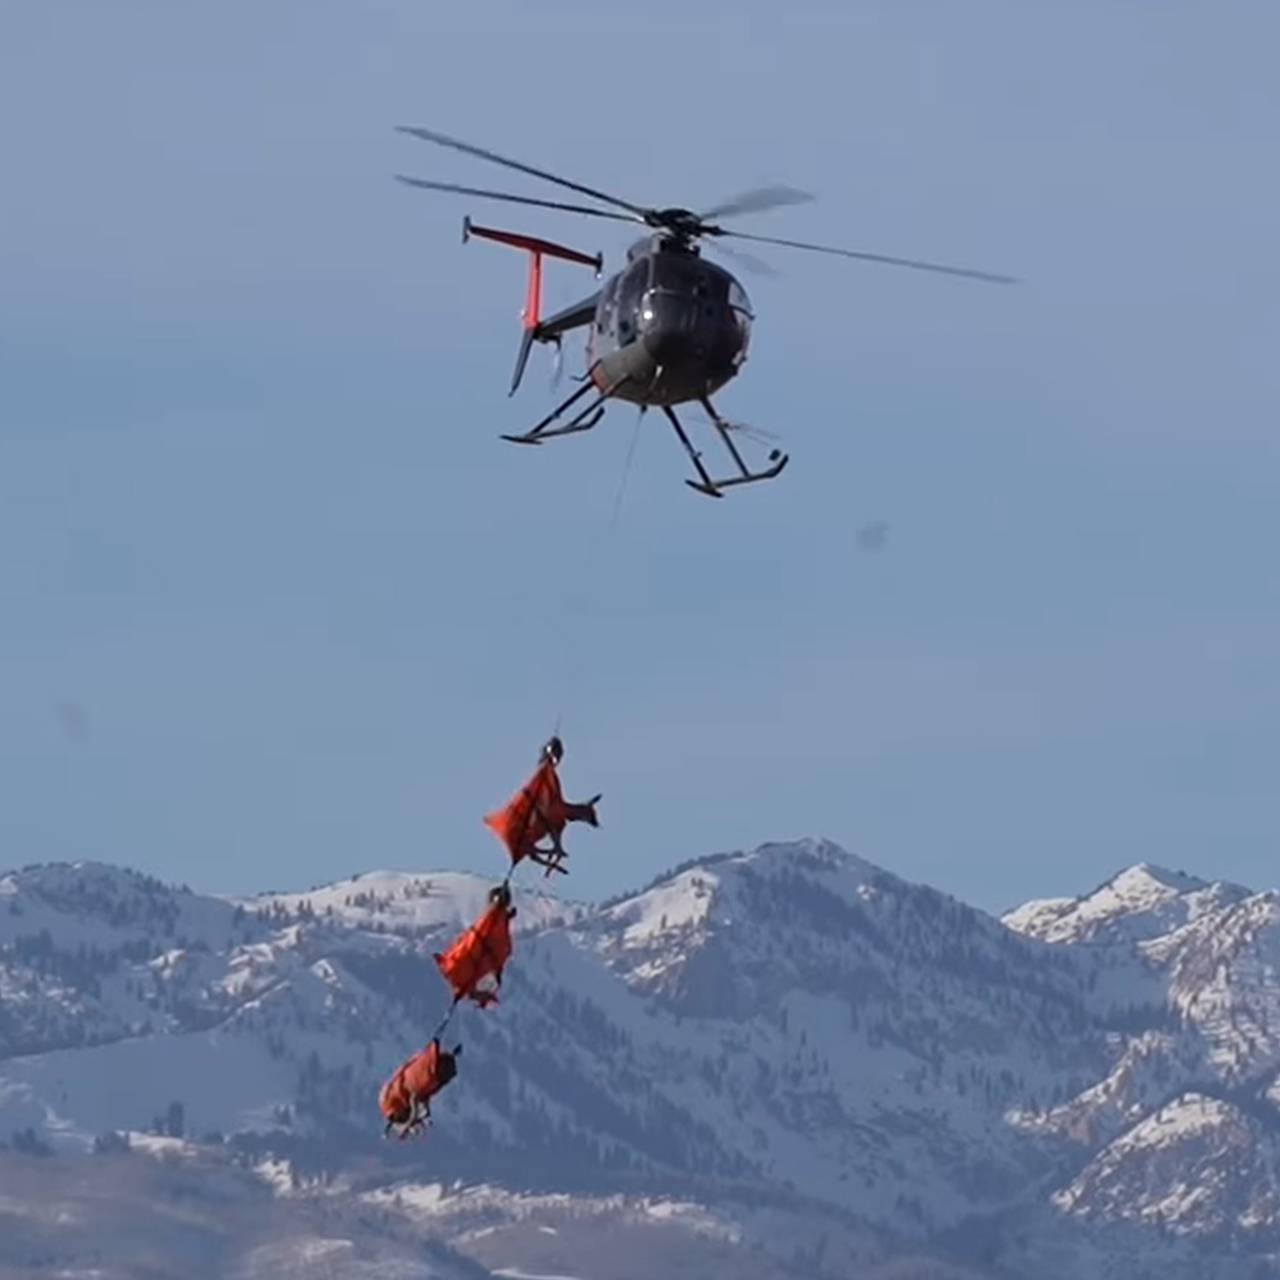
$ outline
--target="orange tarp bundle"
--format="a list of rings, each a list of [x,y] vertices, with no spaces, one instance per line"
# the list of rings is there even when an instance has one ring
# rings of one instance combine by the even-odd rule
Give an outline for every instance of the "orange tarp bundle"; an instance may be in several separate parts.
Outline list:
[[[428,1109],[429,1099],[441,1090],[457,1073],[453,1054],[441,1054],[438,1040],[432,1040],[425,1048],[403,1063],[381,1090],[379,1096],[379,1107],[388,1124],[405,1124],[420,1107]]]
[[[499,897],[444,953],[436,953],[434,958],[443,976],[452,988],[455,1001],[469,997],[482,1007],[497,1001],[497,992],[477,989],[479,983],[491,974],[500,985],[504,966],[512,953],[510,919],[514,912],[507,904],[510,898]]]
[[[587,803],[571,803],[564,800],[553,758],[544,758],[535,773],[505,807],[485,816],[483,821],[505,845],[514,865],[527,856],[551,869],[563,870],[559,863],[563,855],[559,840],[567,822],[578,821],[599,826],[594,806],[600,799],[599,794]],[[547,835],[552,838],[552,849],[538,848],[538,842]],[[554,866],[549,859],[554,854]]]
[[[483,821],[505,845],[514,865],[527,855],[540,839],[548,835],[558,838],[572,814],[564,800],[554,765],[550,760],[544,760],[529,780],[505,807],[485,816]]]

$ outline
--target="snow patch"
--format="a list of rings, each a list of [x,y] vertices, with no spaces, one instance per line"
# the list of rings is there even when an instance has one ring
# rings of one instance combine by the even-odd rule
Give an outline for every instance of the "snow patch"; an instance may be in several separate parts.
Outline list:
[[[277,1195],[287,1195],[293,1191],[293,1169],[291,1163],[287,1160],[275,1158],[268,1158],[257,1163],[254,1167],[254,1173],[273,1189]]]
[[[1001,922],[1015,931],[1047,942],[1068,943],[1099,939],[1133,943],[1162,935],[1248,894],[1248,890],[1223,882],[1210,882],[1145,862],[1126,868],[1091,893],[1075,899],[1056,898],[1031,901],[1004,914]]]
[[[495,1276],[505,1277],[509,1280],[579,1280],[579,1278],[565,1275],[528,1272],[515,1268],[498,1268],[491,1273]]]
[[[187,1160],[195,1160],[200,1154],[198,1146],[183,1139],[126,1129],[125,1133],[131,1150],[159,1158],[179,1158]]]

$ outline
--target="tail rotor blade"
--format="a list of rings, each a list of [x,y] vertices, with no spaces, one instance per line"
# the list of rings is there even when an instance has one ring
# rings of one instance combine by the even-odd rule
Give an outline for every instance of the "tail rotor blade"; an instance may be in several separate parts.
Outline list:
[[[554,346],[553,363],[551,385],[553,392],[559,388],[563,381],[564,369],[564,358],[562,341],[556,340]]]

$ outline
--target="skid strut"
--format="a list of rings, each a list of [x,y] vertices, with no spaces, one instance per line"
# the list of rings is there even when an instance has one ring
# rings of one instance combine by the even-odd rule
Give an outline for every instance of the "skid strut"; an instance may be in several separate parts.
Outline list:
[[[593,381],[587,381],[562,402],[559,406],[528,431],[520,435],[503,434],[501,438],[513,443],[524,444],[541,444],[546,440],[560,436],[587,431],[594,427],[604,415],[606,404],[629,379],[624,377],[601,390],[597,397],[562,426],[556,427],[551,425],[579,400],[596,387]]]
[[[686,484],[697,491],[711,497],[722,497],[724,489],[774,478],[787,466],[788,456],[775,449],[770,452],[771,465],[763,470],[754,472],[747,466],[730,434],[731,424],[722,418],[705,396],[700,401],[737,467],[739,474],[722,479],[712,479],[706,468],[699,451],[695,449],[673,409],[669,406],[662,407],[698,473],[698,480],[687,479]]]

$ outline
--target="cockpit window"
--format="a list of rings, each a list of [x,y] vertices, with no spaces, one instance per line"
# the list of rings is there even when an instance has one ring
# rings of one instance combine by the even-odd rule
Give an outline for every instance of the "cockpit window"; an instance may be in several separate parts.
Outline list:
[[[598,332],[603,333],[610,327],[613,322],[617,305],[617,293],[618,277],[615,276],[608,281],[602,293],[601,302],[597,310],[596,327]]]
[[[660,253],[654,255],[651,288],[685,294],[714,303],[723,303],[726,299],[726,286],[728,278],[701,260],[681,253]]]
[[[617,299],[618,312],[617,329],[619,340],[624,343],[630,342],[636,335],[635,325],[650,268],[648,258],[636,262],[623,273],[619,280]]]
[[[730,313],[742,336],[742,344],[740,350],[741,357],[745,358],[746,349],[749,341],[754,317],[748,296],[736,281],[730,281],[728,296]]]

